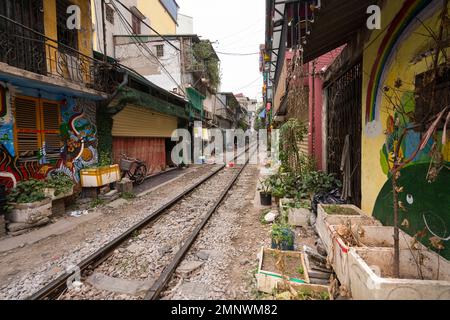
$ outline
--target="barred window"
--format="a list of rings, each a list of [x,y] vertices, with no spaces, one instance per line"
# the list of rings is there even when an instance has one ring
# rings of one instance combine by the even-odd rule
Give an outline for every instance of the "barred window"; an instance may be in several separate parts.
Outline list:
[[[78,50],[78,30],[74,29],[72,30],[67,27],[67,20],[69,16],[67,13],[67,8],[74,4],[67,0],[57,0],[57,25],[58,41],[63,44],[71,48]],[[65,51],[63,46],[59,46],[59,50],[63,52]]]
[[[164,55],[164,45],[157,45],[155,46],[156,48],[157,57],[163,57]]]
[[[427,71],[416,76],[415,83],[415,89],[416,105],[414,115],[414,119],[417,124],[424,124],[450,104],[450,67],[443,65],[438,67],[437,73],[433,70]],[[434,102],[433,106],[430,105],[434,94]]]

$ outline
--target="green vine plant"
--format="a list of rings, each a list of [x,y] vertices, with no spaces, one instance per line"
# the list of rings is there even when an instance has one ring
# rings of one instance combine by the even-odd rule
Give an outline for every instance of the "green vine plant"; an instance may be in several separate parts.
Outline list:
[[[219,62],[210,41],[204,40],[198,43],[194,44],[192,48],[194,57],[196,61],[194,64],[195,69],[203,70],[207,76],[209,83],[210,88],[214,91],[218,90],[221,80]]]
[[[300,151],[300,145],[306,137],[308,130],[305,123],[297,119],[289,119],[280,129],[280,158],[284,172],[290,172],[298,175],[305,171],[312,170],[314,166],[309,158]]]

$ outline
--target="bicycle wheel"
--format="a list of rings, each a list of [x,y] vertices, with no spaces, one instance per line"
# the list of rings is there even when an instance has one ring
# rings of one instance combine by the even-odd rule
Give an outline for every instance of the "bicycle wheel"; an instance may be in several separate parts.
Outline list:
[[[139,185],[143,183],[144,182],[147,175],[147,168],[144,164],[140,164],[136,169],[134,173],[134,178],[135,183]]]

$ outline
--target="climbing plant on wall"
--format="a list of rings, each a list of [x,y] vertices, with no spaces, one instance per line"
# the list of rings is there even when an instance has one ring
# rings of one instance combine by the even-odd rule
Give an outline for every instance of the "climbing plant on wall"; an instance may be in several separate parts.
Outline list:
[[[97,111],[98,135],[98,141],[99,163],[102,165],[108,165],[112,163],[112,149],[113,139],[112,134],[113,122],[112,115],[107,112],[107,107],[101,106]]]
[[[305,155],[304,155],[300,149],[300,145],[304,139],[308,132],[306,125],[301,121],[297,119],[289,119],[280,129],[280,158],[284,171],[289,172],[299,175],[305,170],[312,170],[313,166],[309,158]]]
[[[199,65],[205,72],[209,80],[210,87],[214,90],[217,90],[220,84],[220,76],[219,61],[216,57],[213,47],[209,41],[202,41],[193,45],[193,52],[195,59]]]

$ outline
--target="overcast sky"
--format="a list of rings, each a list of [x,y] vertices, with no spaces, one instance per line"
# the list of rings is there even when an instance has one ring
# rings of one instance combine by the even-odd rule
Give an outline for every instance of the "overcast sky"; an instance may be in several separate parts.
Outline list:
[[[203,38],[219,42],[215,47],[216,51],[231,53],[255,53],[259,51],[259,46],[264,43],[265,21],[265,0],[176,0],[180,7],[179,13],[194,17],[194,32]],[[263,82],[259,69],[259,55],[241,56],[229,56],[219,54],[222,70],[222,83],[221,90],[226,92],[243,93],[251,98],[262,99],[261,94]]]

